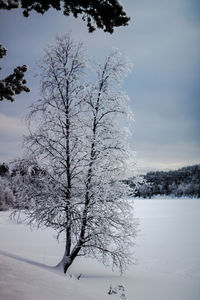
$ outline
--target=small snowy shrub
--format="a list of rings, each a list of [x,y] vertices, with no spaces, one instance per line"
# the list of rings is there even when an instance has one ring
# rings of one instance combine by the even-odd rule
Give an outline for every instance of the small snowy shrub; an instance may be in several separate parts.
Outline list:
[[[127,299],[125,293],[125,289],[123,285],[117,285],[117,286],[113,288],[111,284],[108,292],[109,295],[114,295],[112,294],[118,295],[120,299]]]

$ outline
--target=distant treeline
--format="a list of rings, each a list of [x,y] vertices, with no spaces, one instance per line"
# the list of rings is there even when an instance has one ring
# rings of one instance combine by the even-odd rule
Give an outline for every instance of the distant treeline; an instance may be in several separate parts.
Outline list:
[[[192,166],[184,167],[174,171],[169,171],[167,172],[163,171],[149,172],[145,175],[143,175],[144,183],[138,185],[135,189],[136,190],[135,195],[136,197],[151,198],[152,196],[163,195],[178,197],[186,196],[192,197],[196,197],[200,198],[200,165],[196,165]],[[131,187],[131,180],[128,180]]]
[[[160,195],[164,195],[174,197],[196,197],[200,198],[200,165],[195,165],[182,168],[178,170],[165,172],[163,171],[149,172],[145,175],[141,176],[141,180],[139,180],[137,186],[132,183],[136,180],[129,179],[124,181],[126,183],[134,190],[133,194],[135,197],[150,198],[154,196]],[[19,175],[19,170],[14,169],[10,169],[8,165],[4,163],[0,164],[0,211],[5,210],[11,208],[16,208],[17,202],[17,196],[15,190],[15,186],[17,181],[15,177]],[[27,171],[22,168],[20,170],[20,176],[25,176]],[[38,171],[39,170],[35,170],[34,174],[30,174],[33,178],[37,177]]]

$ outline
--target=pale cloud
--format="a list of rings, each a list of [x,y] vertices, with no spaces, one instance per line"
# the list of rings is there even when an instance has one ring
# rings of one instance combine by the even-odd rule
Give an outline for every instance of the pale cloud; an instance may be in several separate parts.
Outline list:
[[[8,116],[0,113],[0,136],[6,137],[17,138],[21,136],[26,133],[26,127],[25,125],[20,118]]]
[[[0,162],[12,160],[13,159],[19,155],[21,150],[20,144],[22,140],[22,137],[27,131],[26,127],[20,119],[16,117],[11,117],[0,113],[0,156],[1,160]]]
[[[137,150],[137,163],[138,169],[142,172],[146,172],[152,170],[171,170],[180,168],[184,166],[197,164],[199,162],[200,152],[200,148],[198,144],[194,144],[190,145],[187,143],[182,142],[180,143],[175,143],[161,144],[155,143],[143,142],[138,145]]]

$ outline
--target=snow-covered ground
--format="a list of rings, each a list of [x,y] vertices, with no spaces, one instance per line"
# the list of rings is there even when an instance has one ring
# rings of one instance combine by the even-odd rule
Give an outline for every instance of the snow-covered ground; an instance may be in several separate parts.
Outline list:
[[[165,200],[135,200],[135,216],[140,219],[140,231],[136,241],[135,254],[138,262],[136,266],[131,266],[126,274],[122,278],[118,272],[114,272],[94,260],[88,259],[77,260],[69,271],[72,277],[62,275],[53,268],[44,267],[57,265],[63,254],[64,245],[61,240],[58,244],[54,237],[55,233],[51,230],[31,230],[23,224],[17,224],[9,219],[9,212],[0,212],[0,300],[41,300],[45,299],[60,300],[95,300],[120,299],[121,292],[115,295],[107,295],[111,284],[113,288],[120,284],[125,287],[125,295],[128,300],[200,300],[200,200],[188,199],[171,201]],[[80,274],[82,274],[80,280],[75,279]]]

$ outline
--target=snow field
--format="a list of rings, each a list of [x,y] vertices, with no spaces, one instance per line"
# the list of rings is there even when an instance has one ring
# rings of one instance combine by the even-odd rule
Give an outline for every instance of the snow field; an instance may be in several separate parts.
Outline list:
[[[1,238],[0,249],[0,300],[34,300],[39,299],[64,300],[85,300],[120,299],[120,293],[108,295],[110,284],[114,288],[122,284],[125,288],[125,295],[128,300],[200,300],[200,237],[199,233],[200,217],[200,201],[188,199],[179,201],[155,200],[135,200],[135,217],[140,219],[139,233],[136,241],[135,254],[138,262],[136,266],[131,266],[125,275],[121,277],[117,271],[113,273],[111,269],[106,267],[92,259],[77,259],[69,271],[71,277],[58,273],[55,269],[34,265],[34,262],[54,267],[62,257],[64,250],[64,244],[62,240],[58,243],[55,238],[55,233],[50,229],[40,230],[32,229],[21,223],[16,224],[9,219],[9,212],[0,212],[0,234]],[[81,274],[80,280],[75,279]]]

